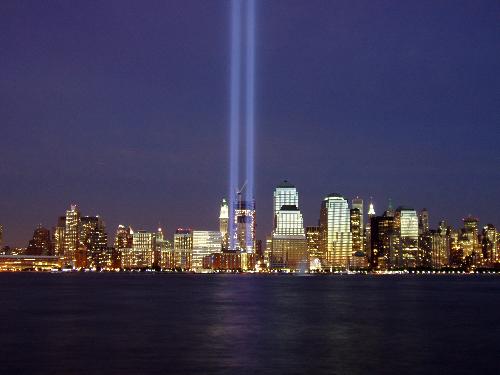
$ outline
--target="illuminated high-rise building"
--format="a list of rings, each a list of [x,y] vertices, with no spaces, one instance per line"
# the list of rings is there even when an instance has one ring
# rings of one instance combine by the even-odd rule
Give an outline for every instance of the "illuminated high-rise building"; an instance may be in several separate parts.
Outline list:
[[[221,205],[220,209],[219,222],[219,230],[221,234],[222,241],[222,245],[221,246],[223,251],[224,251],[228,250],[229,244],[229,234],[228,230],[229,214],[229,208],[226,199],[223,199]]]
[[[349,259],[352,255],[352,235],[350,229],[350,211],[348,202],[345,198],[338,194],[330,194],[323,199],[320,214],[320,246],[321,250],[326,256],[326,267],[347,268],[349,263]]]
[[[65,243],[64,252],[65,264],[76,266],[78,253],[80,249],[80,213],[76,205],[72,204],[66,212],[64,239]]]
[[[58,220],[57,224],[53,229],[53,239],[52,237],[53,249],[54,255],[61,257],[65,256],[64,255],[65,241],[64,232],[65,234],[65,230],[66,216],[60,216]]]
[[[352,235],[352,250],[353,254],[358,253],[358,255],[363,252],[363,234],[361,224],[361,211],[357,208],[352,208],[350,211],[350,228]]]
[[[450,240],[445,231],[439,229],[437,230],[431,230],[427,232],[429,237],[431,238],[431,262],[430,266],[434,269],[440,269],[449,266],[450,262]]]
[[[421,256],[418,245],[419,232],[418,217],[417,212],[413,209],[400,206],[395,213],[395,228],[399,236],[399,241],[396,253],[392,256],[390,261],[392,266],[399,268],[418,267]]]
[[[133,233],[133,244],[131,255],[129,259],[125,259],[129,266],[126,268],[152,268],[154,261],[154,254],[156,247],[155,239],[155,234],[147,231],[140,230]]]
[[[256,229],[256,220],[255,201],[243,200],[241,193],[239,193],[234,215],[234,224],[236,229],[235,234],[235,249],[229,249],[232,250],[236,250],[241,252],[254,253],[255,251]]]
[[[81,223],[80,238],[81,245],[85,246],[87,261],[87,267],[96,268],[101,268],[105,266],[105,261],[107,249],[107,235],[104,223],[101,217],[97,216],[83,216],[80,220]]]
[[[286,268],[294,270],[299,269],[304,270],[309,268],[309,259],[307,251],[307,243],[304,228],[302,214],[296,205],[283,205],[276,214],[275,219],[275,228],[272,235],[271,268],[280,269]]]
[[[299,204],[298,193],[294,185],[285,180],[276,187],[273,196],[273,214],[274,214],[270,262],[271,268],[277,269],[281,269],[285,268],[294,270],[299,269],[304,270],[309,268],[309,259],[302,215],[299,209]]]
[[[419,234],[423,234],[428,232],[429,230],[429,214],[428,210],[425,208],[419,212],[418,216],[419,230]]]
[[[32,238],[29,242],[26,252],[27,255],[52,255],[52,246],[50,234],[49,230],[39,225],[35,230]]]
[[[196,271],[200,271],[203,267],[203,258],[212,254],[220,253],[222,246],[222,236],[220,231],[204,231],[194,230],[192,233],[192,252],[191,269]]]
[[[466,217],[462,220],[464,225],[460,234],[460,246],[463,251],[463,256],[466,257],[482,258],[482,251],[481,247],[479,243],[478,234],[479,236],[478,224],[479,220],[471,216]]]
[[[114,251],[113,268],[117,268],[130,269],[134,263],[133,244],[133,237],[134,231],[130,226],[126,227],[120,224],[117,229],[115,236],[114,243]]]
[[[320,251],[320,230],[319,226],[307,226],[305,230],[307,244],[307,248],[310,264],[310,270],[320,270],[322,263],[324,263],[325,258],[324,254]]]
[[[359,223],[360,229],[360,233],[363,234],[364,232],[364,202],[362,198],[357,197],[352,199],[351,204],[351,209],[357,209],[359,210],[360,220],[360,225]]]
[[[492,224],[488,224],[483,227],[482,234],[482,244],[481,242],[483,257],[486,259],[491,267],[494,263],[498,261],[497,246],[498,241],[497,232],[496,228]]]
[[[299,207],[299,199],[297,190],[295,186],[286,180],[285,180],[275,188],[273,199],[273,212],[274,224],[273,229],[276,228],[276,216],[282,206],[294,206]]]
[[[371,268],[379,270],[386,270],[390,268],[390,262],[391,254],[395,254],[395,248],[398,241],[394,223],[394,217],[385,213],[381,216],[370,216],[371,240],[371,246],[370,244],[371,252],[369,258]]]
[[[3,239],[3,227],[0,223],[0,250],[2,249]]]
[[[193,247],[193,231],[189,229],[178,228],[174,235],[174,268],[186,270],[187,269],[191,269],[191,263]]]

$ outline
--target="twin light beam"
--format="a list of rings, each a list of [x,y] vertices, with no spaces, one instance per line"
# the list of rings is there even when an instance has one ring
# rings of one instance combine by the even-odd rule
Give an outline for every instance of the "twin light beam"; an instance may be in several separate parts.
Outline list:
[[[255,126],[254,122],[255,100],[255,0],[231,0],[231,16],[230,91],[230,166],[229,189],[229,249],[235,249],[236,242],[234,219],[236,200],[240,187],[245,186],[245,201],[249,203],[254,201],[254,142]],[[240,157],[242,156],[243,144],[240,140],[243,136],[245,141],[245,176],[240,176]],[[251,242],[250,237],[252,228],[246,227],[247,244]],[[241,55],[244,48],[244,61]],[[244,132],[240,130],[244,125]]]

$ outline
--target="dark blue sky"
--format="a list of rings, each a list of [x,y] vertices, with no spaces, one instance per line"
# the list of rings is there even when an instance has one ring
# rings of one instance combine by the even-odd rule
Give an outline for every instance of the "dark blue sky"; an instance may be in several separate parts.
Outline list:
[[[37,222],[51,228],[72,202],[80,204],[83,214],[102,214],[112,235],[118,223],[130,224],[136,229],[154,229],[160,221],[169,234],[179,225],[202,229],[217,229],[219,199],[227,194],[228,152],[229,1],[28,1],[6,0],[0,2],[0,223],[4,224],[5,244],[25,246]],[[297,185],[306,225],[317,222],[322,196],[333,191],[351,196],[374,197],[377,213],[384,209],[390,197],[397,204],[429,208],[432,224],[444,217],[455,225],[468,213],[500,226],[500,1],[265,1],[257,5],[256,178],[258,236],[262,239],[272,226],[272,188],[285,177]]]

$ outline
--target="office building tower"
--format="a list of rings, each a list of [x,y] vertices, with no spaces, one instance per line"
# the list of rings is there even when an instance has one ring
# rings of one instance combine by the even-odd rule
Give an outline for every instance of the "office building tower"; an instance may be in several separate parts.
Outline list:
[[[140,230],[133,233],[133,237],[131,257],[126,260],[128,264],[128,268],[132,268],[147,269],[153,267],[154,259],[154,254],[156,247],[156,241],[155,234],[147,231]]]
[[[221,253],[222,243],[222,236],[220,231],[204,231],[194,230],[192,233],[192,252],[191,269],[197,271],[201,271],[203,268],[203,258],[212,254]]]
[[[3,227],[0,223],[0,250],[2,249],[3,241]]]
[[[362,199],[358,197],[352,199],[351,205],[351,209],[358,209],[360,216],[360,225],[359,223],[360,229],[360,233],[363,234],[364,232],[365,225],[364,224],[364,204],[363,199]]]
[[[307,243],[304,228],[302,215],[299,209],[299,204],[298,193],[294,185],[285,180],[276,187],[273,196],[273,212],[274,216],[273,223],[270,264],[272,269],[279,269],[302,270],[309,269],[309,262],[307,250]]]
[[[134,231],[130,226],[126,227],[120,224],[117,229],[115,236],[114,242],[113,261],[112,259],[113,268],[119,268],[128,269],[132,268],[132,264],[134,263],[133,256],[133,237]]]
[[[273,216],[274,222],[273,229],[276,228],[276,222],[275,218],[282,206],[294,206],[299,207],[299,201],[298,193],[295,186],[286,180],[282,181],[275,189],[273,197]]]
[[[331,194],[323,199],[320,214],[320,246],[321,250],[326,256],[326,266],[332,268],[347,268],[349,263],[349,259],[352,255],[352,235],[350,231],[350,211],[347,200],[339,194]]]
[[[64,232],[65,234],[66,217],[61,215],[58,219],[57,225],[53,229],[53,233],[52,244],[54,255],[61,257],[65,256],[64,255],[65,241]]]
[[[221,234],[222,240],[222,244],[221,246],[223,251],[224,251],[228,250],[229,246],[229,234],[228,230],[229,230],[228,224],[229,220],[229,208],[226,199],[223,199],[221,205],[220,209],[219,222],[219,229]]]
[[[350,211],[350,228],[352,236],[352,250],[353,254],[358,253],[358,255],[363,252],[363,235],[361,225],[361,214],[358,208],[352,208]]]
[[[417,267],[422,256],[418,252],[418,238],[419,236],[418,217],[417,213],[414,209],[400,206],[395,212],[395,228],[399,236],[399,241],[397,251],[391,259],[390,261],[392,266],[396,268],[412,268]]]
[[[105,267],[107,252],[107,235],[104,222],[99,216],[83,216],[79,219],[81,223],[80,238],[81,245],[85,247],[87,262],[87,267],[92,268],[103,268]]]
[[[492,224],[488,224],[483,227],[482,234],[482,242],[481,240],[482,252],[483,258],[487,260],[489,266],[493,266],[494,263],[498,261],[497,252],[497,244],[498,240],[496,228]]]
[[[52,244],[49,230],[39,225],[35,230],[32,238],[29,242],[26,252],[27,255],[52,255]]]
[[[441,229],[428,231],[429,235],[431,239],[431,262],[430,266],[434,269],[440,269],[450,266],[450,239],[446,232]]]
[[[241,252],[254,253],[255,251],[256,229],[256,219],[255,200],[249,201],[243,199],[240,191],[239,192],[234,214],[234,224],[236,229],[235,234],[235,249],[229,249],[232,250],[236,250]]]
[[[371,240],[371,253],[369,259],[371,269],[380,270],[388,270],[390,267],[390,262],[391,254],[394,254],[397,241],[397,237],[394,224],[394,216],[387,215],[387,211],[383,216],[370,216]]]
[[[429,230],[429,214],[428,210],[425,208],[419,212],[418,217],[419,230],[419,234],[423,234],[428,232]]]
[[[193,231],[189,229],[178,228],[174,235],[174,268],[184,270],[191,269],[191,263],[193,247]]]
[[[325,257],[323,253],[321,253],[320,246],[320,230],[319,226],[308,226],[305,231],[306,235],[307,247],[308,254],[310,262],[310,270],[321,270],[322,266],[321,265],[326,261]]]
[[[78,253],[81,250],[80,245],[80,213],[76,205],[72,204],[69,210],[66,211],[65,221],[64,242],[65,240],[64,253],[65,263],[68,265],[72,265],[75,267],[81,266],[82,260]],[[77,263],[77,257],[81,260]]]
[[[309,262],[307,250],[307,243],[304,228],[302,214],[296,205],[283,205],[277,212],[275,218],[275,228],[272,235],[271,268],[278,269],[302,270],[309,269]]]
[[[460,246],[462,249],[464,258],[471,257],[478,261],[482,258],[482,251],[481,247],[479,243],[478,235],[479,235],[478,225],[479,219],[469,216],[463,219],[463,227],[460,234]]]

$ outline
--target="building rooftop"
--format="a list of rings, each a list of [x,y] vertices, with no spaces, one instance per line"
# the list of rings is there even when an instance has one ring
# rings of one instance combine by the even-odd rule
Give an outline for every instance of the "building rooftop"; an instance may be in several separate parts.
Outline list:
[[[285,180],[281,182],[277,187],[278,188],[292,188],[296,187],[287,180]]]

